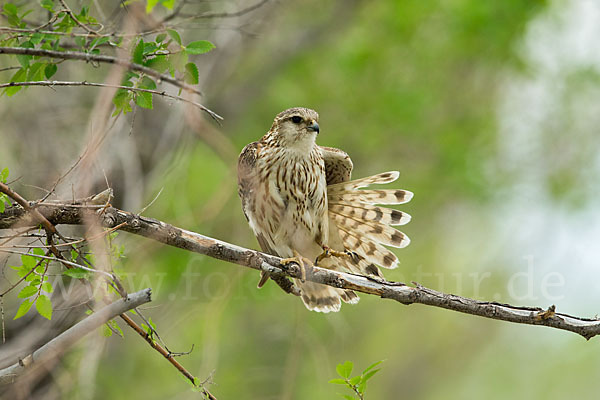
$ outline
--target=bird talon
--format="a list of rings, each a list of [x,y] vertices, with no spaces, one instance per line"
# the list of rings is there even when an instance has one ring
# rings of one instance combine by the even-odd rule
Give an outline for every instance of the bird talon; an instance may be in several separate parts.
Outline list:
[[[291,263],[295,263],[299,266],[300,278],[299,278],[303,284],[306,280],[306,269],[305,260],[310,262],[310,261],[301,256],[298,252],[294,250],[294,257],[286,258],[281,260],[281,265],[286,265]]]

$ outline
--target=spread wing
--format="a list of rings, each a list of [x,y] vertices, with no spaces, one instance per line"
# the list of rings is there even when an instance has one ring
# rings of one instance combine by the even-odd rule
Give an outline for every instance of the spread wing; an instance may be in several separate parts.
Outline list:
[[[321,147],[326,171],[330,234],[329,239],[329,246],[339,251],[348,250],[358,255],[352,263],[348,259],[345,263],[351,272],[381,276],[377,266],[394,269],[399,263],[396,255],[385,246],[404,247],[410,242],[407,236],[390,225],[401,225],[410,221],[410,216],[398,210],[378,206],[375,204],[402,204],[412,199],[412,193],[404,190],[358,190],[373,184],[383,184],[395,181],[399,175],[398,171],[387,172],[356,180],[350,180],[353,165],[348,155],[340,149]]]

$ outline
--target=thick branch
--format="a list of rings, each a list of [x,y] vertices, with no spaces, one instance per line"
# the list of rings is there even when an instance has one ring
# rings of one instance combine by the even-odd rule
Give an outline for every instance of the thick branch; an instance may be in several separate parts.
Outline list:
[[[418,285],[413,286],[315,267],[307,276],[307,280],[339,288],[349,289],[394,300],[406,305],[418,303],[493,319],[523,324],[540,325],[573,332],[588,339],[600,334],[600,320],[583,318],[555,312],[553,306],[546,310],[535,307],[522,307],[494,302],[480,301],[438,291]],[[102,212],[101,221],[103,226],[110,228],[122,225],[119,229],[156,240],[165,244],[258,270],[269,271],[272,276],[300,278],[300,270],[296,264],[281,265],[280,258],[234,245],[193,232],[182,229],[160,221],[109,207]],[[89,209],[64,204],[40,206],[37,210],[54,224],[82,224],[84,215],[99,212]],[[19,226],[28,220],[25,210],[17,206],[12,206],[0,215],[0,229],[18,225],[15,220],[25,216]]]
[[[70,51],[58,51],[32,48],[0,47],[0,54],[5,54],[26,55],[64,59],[80,60],[122,65],[130,70],[141,72],[196,94],[202,95],[201,91],[192,86],[166,74],[162,74],[153,69],[112,56]],[[221,116],[206,108],[203,109],[213,118],[217,120],[222,120]]]
[[[31,354],[10,366],[0,370],[0,383],[10,383],[21,373],[30,366],[36,363],[41,363],[56,356],[71,346],[84,336],[108,321],[134,308],[151,301],[151,289],[144,289],[144,290],[128,295],[127,299],[120,299],[105,307],[76,324],[47,343]]]

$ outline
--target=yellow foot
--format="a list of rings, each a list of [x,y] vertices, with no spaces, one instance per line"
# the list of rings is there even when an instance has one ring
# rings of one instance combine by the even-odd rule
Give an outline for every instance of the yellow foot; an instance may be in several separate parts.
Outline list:
[[[315,261],[315,265],[318,265],[320,261],[321,261],[326,258],[333,256],[338,257],[348,257],[352,258],[354,262],[358,261],[358,256],[355,252],[347,251],[342,252],[334,250],[327,246],[322,246],[322,247],[324,251],[317,257]]]
[[[306,266],[311,267],[312,265],[311,261],[306,258],[301,256],[296,250],[293,249],[294,257],[282,259],[281,262],[282,265],[286,265],[291,263],[295,263],[299,265],[300,271],[300,280],[305,283],[306,277]]]

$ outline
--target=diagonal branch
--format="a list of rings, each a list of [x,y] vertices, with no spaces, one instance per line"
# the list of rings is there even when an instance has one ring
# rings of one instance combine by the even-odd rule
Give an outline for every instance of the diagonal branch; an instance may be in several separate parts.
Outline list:
[[[129,310],[151,301],[151,289],[145,289],[138,292],[131,294],[125,299],[120,299],[114,302],[79,322],[56,337],[29,355],[10,366],[0,370],[0,383],[11,383],[21,373],[30,366],[44,362],[55,357],[67,348],[71,346],[84,336],[110,320],[124,313]]]
[[[442,292],[427,288],[418,284],[414,286],[314,267],[305,279],[338,288],[349,289],[394,300],[406,305],[417,303],[497,320],[523,324],[539,325],[574,332],[588,339],[600,334],[600,320],[584,318],[555,312],[554,305],[546,310],[536,307],[522,307],[494,302],[480,301]],[[165,244],[258,270],[266,271],[278,278],[287,277],[300,278],[300,268],[295,264],[281,265],[281,258],[241,247],[177,227],[155,219],[144,217],[111,207],[106,208],[100,215],[94,210],[62,204],[40,206],[36,209],[54,224],[82,224],[85,216],[96,215],[104,227],[111,228],[121,225],[119,229],[155,240]],[[28,221],[26,211],[17,206],[12,206],[0,214],[0,229],[21,226]],[[20,224],[14,220],[23,217]]]
[[[69,59],[74,60],[93,61],[103,63],[115,64],[123,66],[131,70],[142,72],[153,77],[169,83],[175,86],[202,96],[202,92],[193,86],[173,77],[169,75],[160,73],[153,69],[145,66],[112,56],[70,51],[60,51],[41,49],[13,47],[0,47],[0,54],[29,55],[34,56],[55,58],[65,60]],[[214,120],[222,120],[222,117],[207,108],[203,108]]]

